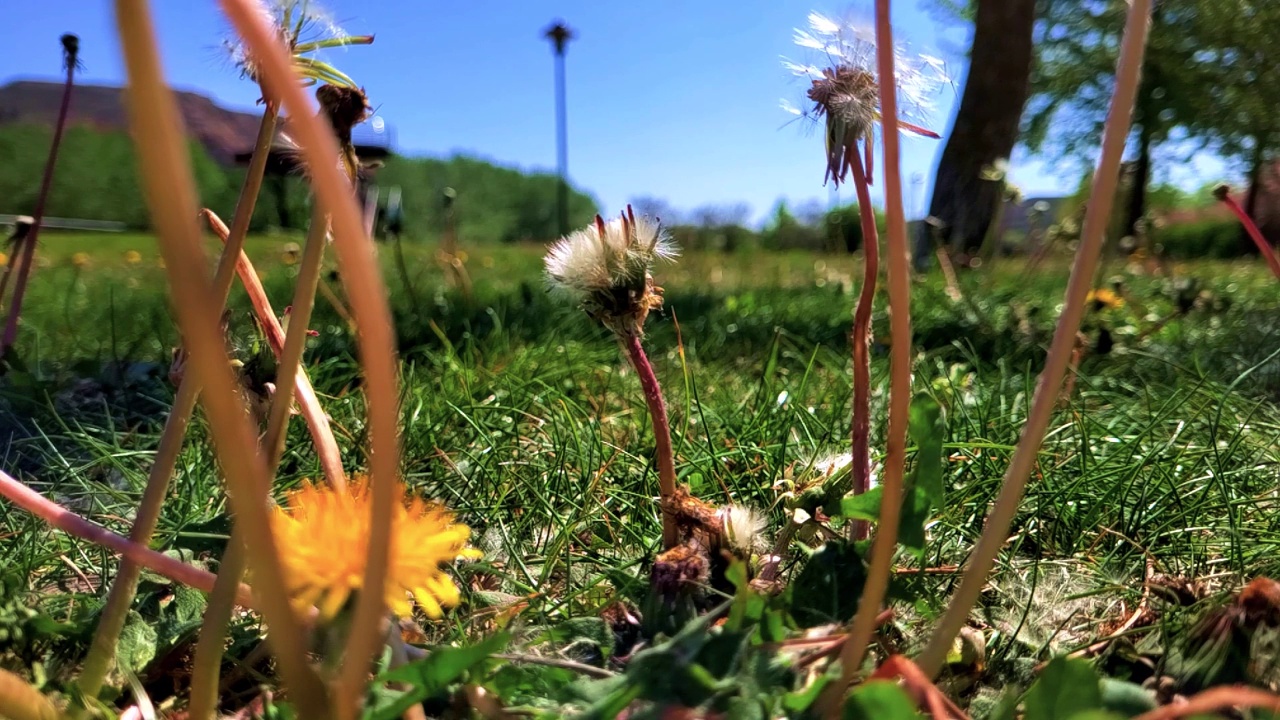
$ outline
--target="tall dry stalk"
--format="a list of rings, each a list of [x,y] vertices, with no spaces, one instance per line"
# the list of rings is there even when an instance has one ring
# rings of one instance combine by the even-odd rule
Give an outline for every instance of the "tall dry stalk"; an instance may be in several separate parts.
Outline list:
[[[870,363],[869,344],[874,299],[879,270],[879,241],[869,187],[871,178],[867,177],[863,162],[855,153],[850,165],[853,173],[863,237],[864,270],[862,286],[854,313],[854,320],[850,337],[853,362],[853,381],[851,435],[851,463],[852,495],[861,495],[870,489],[871,464],[869,449],[870,421]],[[869,524],[864,520],[855,520],[851,522],[850,535],[853,540],[865,540],[869,533]],[[870,139],[866,143],[870,149]]]
[[[200,391],[196,374],[190,373],[182,376],[160,439],[140,504],[130,531],[130,539],[141,545],[148,545],[154,532]],[[117,642],[136,592],[142,567],[126,558],[122,562],[110,589],[77,684],[81,696],[96,696],[114,660]],[[214,293],[219,313],[226,304],[235,275],[236,264],[247,234],[262,182],[270,146],[275,133],[278,107],[269,100],[260,123],[252,157],[241,188],[230,238],[220,257],[214,279]]]
[[[1151,0],[1131,0],[1116,72],[1117,79],[1106,122],[1099,162],[1088,204],[1079,247],[1066,292],[1064,305],[1027,420],[998,497],[986,520],[982,535],[969,560],[960,584],[933,636],[918,660],[919,667],[930,679],[938,674],[955,639],[984,586],[1007,535],[1041,445],[1067,370],[1111,213],[1125,142],[1129,130],[1150,21]]]
[[[879,84],[886,206],[891,333],[891,377],[888,437],[882,484],[883,494],[867,579],[842,654],[842,691],[851,683],[861,664],[887,590],[896,547],[904,487],[905,453],[911,391],[910,251],[907,238],[900,173],[900,154],[892,29],[889,0],[876,0],[876,37],[878,72],[883,81]]]
[[[331,160],[340,154],[333,132],[311,113],[311,107],[297,80],[286,52],[248,0],[221,0],[221,5],[251,51],[268,86],[281,97],[293,120],[293,131],[310,168],[317,200],[330,211],[336,251],[343,270],[342,276],[358,327],[361,364],[365,373],[369,411],[373,530],[368,542],[368,554],[362,588],[380,588],[385,586],[390,547],[391,522],[399,464],[398,402],[394,332],[386,291],[375,261],[371,240],[363,231],[360,213],[348,183]],[[344,666],[336,689],[338,718],[354,718],[366,684],[372,656],[385,637],[377,629],[385,614],[383,592],[360,592],[342,660]]]
[[[65,34],[61,37],[66,75],[61,102],[33,216],[33,222],[27,234],[20,253],[15,251],[15,257],[21,253],[21,265],[17,272],[12,300],[9,307],[3,335],[0,339],[0,357],[4,356],[15,341],[22,304],[33,264],[39,232],[45,211],[61,142],[69,113],[70,102],[74,84],[74,75],[78,67],[79,38],[72,34]]]
[[[139,161],[140,175],[153,222],[160,238],[175,312],[190,353],[190,362],[205,390],[203,397],[218,457],[238,524],[245,527],[252,565],[281,674],[303,717],[325,718],[330,715],[327,689],[307,660],[302,626],[291,607],[278,549],[267,516],[269,481],[245,400],[233,376],[212,287],[202,268],[207,267],[197,220],[196,195],[182,127],[174,98],[164,81],[148,4],[143,0],[116,0],[115,13],[127,70],[129,118]],[[284,82],[267,82],[268,96],[275,96],[287,82],[287,73],[279,76]],[[296,100],[281,92],[292,112]],[[264,37],[270,39],[270,30],[263,29]]]

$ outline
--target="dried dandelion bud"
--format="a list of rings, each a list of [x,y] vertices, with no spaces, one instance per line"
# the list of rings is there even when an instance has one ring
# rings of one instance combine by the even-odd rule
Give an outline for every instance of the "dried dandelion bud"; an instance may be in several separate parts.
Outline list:
[[[654,591],[663,597],[672,598],[699,590],[707,585],[710,575],[710,560],[706,550],[693,541],[672,548],[664,552],[657,557],[651,572],[651,585]]]
[[[627,211],[618,218],[607,223],[598,215],[594,223],[563,238],[552,246],[545,259],[546,272],[553,285],[576,299],[588,314],[621,336],[642,336],[644,324],[649,311],[662,306],[662,289],[654,284],[650,270],[655,260],[675,258],[677,252],[670,239],[658,224],[636,216],[629,205]]]
[[[315,94],[320,106],[322,115],[328,119],[343,146],[351,144],[351,136],[353,127],[367,119],[371,110],[366,94],[362,88],[326,84],[318,87]]]

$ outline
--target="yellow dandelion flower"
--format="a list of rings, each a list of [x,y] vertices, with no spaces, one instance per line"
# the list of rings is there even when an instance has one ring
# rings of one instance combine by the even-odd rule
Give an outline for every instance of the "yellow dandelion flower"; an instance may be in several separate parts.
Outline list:
[[[8,265],[8,257],[5,253],[0,253],[0,267],[4,267]]]
[[[282,552],[285,577],[293,599],[299,609],[314,605],[325,619],[332,619],[345,605],[364,580],[368,540],[371,534],[371,492],[365,477],[355,477],[346,491],[336,491],[326,486],[308,484],[289,494],[284,507],[274,508],[270,519]],[[481,554],[467,545],[471,529],[456,522],[447,509],[415,497],[407,499],[404,484],[396,483],[397,502],[392,521],[391,548],[385,596],[388,607],[399,616],[411,615],[410,596],[431,619],[442,617],[443,608],[456,605],[460,599],[459,590],[442,566],[458,559],[476,559]]]
[[[1113,309],[1117,309],[1124,306],[1124,300],[1111,289],[1102,288],[1102,289],[1091,290],[1086,297],[1086,304],[1091,304],[1093,309],[1097,311]]]
[[[142,259],[141,254],[135,250],[129,250],[124,253],[124,259],[127,264],[134,265],[140,263]]]
[[[84,268],[90,263],[90,256],[84,252],[77,252],[72,256],[71,261],[72,265],[78,268]]]

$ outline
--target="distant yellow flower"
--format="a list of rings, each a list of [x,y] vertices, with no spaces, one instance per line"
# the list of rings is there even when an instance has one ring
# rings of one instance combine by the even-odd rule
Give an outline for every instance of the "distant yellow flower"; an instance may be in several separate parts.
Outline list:
[[[346,604],[352,593],[361,589],[371,528],[371,491],[365,477],[355,477],[346,491],[337,491],[325,486],[307,484],[287,496],[286,506],[273,509],[270,522],[281,549],[286,583],[298,608],[315,605],[323,618],[332,619]],[[430,618],[440,618],[444,608],[456,605],[460,600],[459,589],[441,567],[458,559],[476,559],[481,554],[467,545],[471,529],[456,522],[447,509],[415,497],[407,499],[404,484],[396,483],[397,504],[392,521],[391,550],[385,594],[388,607],[399,616],[411,615],[411,595]]]
[[[288,242],[281,248],[281,261],[286,265],[293,265],[297,263],[300,257],[301,250],[298,244],[294,242]]]
[[[0,252],[0,267],[7,266],[8,262],[8,258],[6,254]]]
[[[78,268],[84,268],[90,263],[90,256],[84,252],[77,252],[72,256],[71,261],[73,265]]]
[[[141,262],[142,258],[141,254],[135,250],[129,250],[125,252],[124,257],[125,262],[131,265],[137,264]]]
[[[1107,309],[1117,309],[1124,306],[1124,300],[1112,290],[1104,288],[1100,289],[1091,290],[1086,297],[1086,304],[1092,304],[1094,311],[1099,311]]]

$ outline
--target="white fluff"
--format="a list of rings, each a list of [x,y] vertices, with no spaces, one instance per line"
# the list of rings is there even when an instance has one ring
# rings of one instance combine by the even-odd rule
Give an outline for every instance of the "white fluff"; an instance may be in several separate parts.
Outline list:
[[[552,246],[545,259],[546,271],[553,284],[580,297],[593,293],[643,283],[655,259],[672,259],[679,253],[659,225],[647,219],[623,216],[606,223],[600,220],[561,239]]]
[[[764,534],[767,524],[767,518],[753,508],[736,504],[720,507],[718,513],[723,524],[725,539],[730,547],[745,555],[765,549],[767,545]]]

